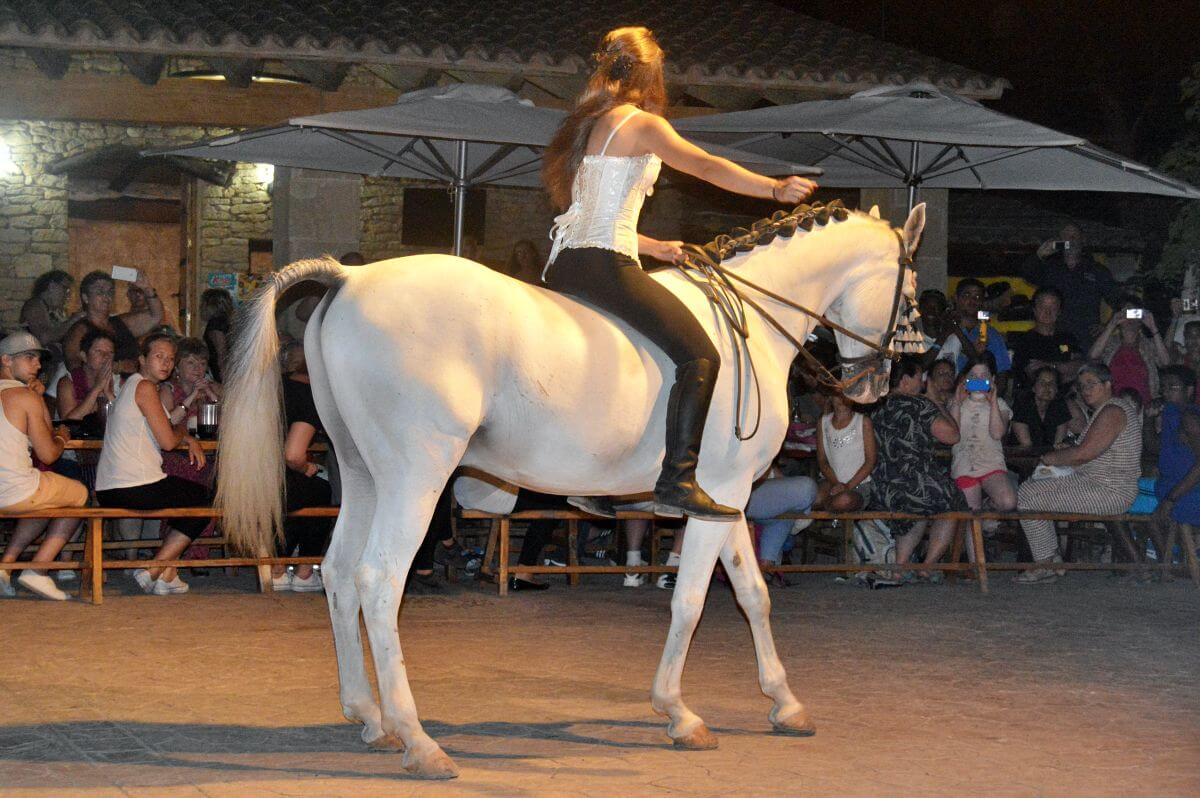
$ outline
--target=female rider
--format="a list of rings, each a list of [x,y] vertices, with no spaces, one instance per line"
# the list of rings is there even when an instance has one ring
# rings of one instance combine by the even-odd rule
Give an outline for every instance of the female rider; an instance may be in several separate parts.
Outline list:
[[[711,155],[681,138],[661,115],[666,99],[663,77],[663,52],[648,28],[625,27],[613,30],[602,39],[590,80],[544,155],[543,180],[556,206],[567,210],[555,220],[552,251],[542,278],[549,288],[575,295],[623,319],[664,350],[675,366],[675,380],[668,399],[665,459],[655,487],[656,511],[715,521],[736,521],[740,511],[717,503],[695,483],[695,473],[703,429],[720,364],[719,354],[706,332],[680,300],[641,269],[638,257],[641,253],[672,263],[683,259],[680,243],[659,241],[637,234],[637,220],[645,197],[651,192],[662,163],[733,192],[794,205],[810,195],[817,184],[796,176],[776,180],[750,172],[729,161]],[[579,504],[590,511],[611,515],[611,504],[593,499]]]

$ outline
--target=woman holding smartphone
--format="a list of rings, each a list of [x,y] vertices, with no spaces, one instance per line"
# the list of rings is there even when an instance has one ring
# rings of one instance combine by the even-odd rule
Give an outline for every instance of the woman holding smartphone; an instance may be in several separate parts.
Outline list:
[[[85,316],[74,324],[65,335],[63,345],[68,369],[79,368],[86,358],[80,346],[86,333],[98,330],[110,336],[115,344],[114,365],[118,374],[129,374],[137,371],[139,354],[137,339],[149,333],[163,321],[163,305],[156,291],[143,274],[135,270],[127,270],[136,274],[135,285],[142,289],[147,300],[146,310],[110,315],[115,295],[115,280],[103,271],[94,271],[85,276],[80,284],[80,296]]]
[[[1137,393],[1144,408],[1159,394],[1158,369],[1170,364],[1170,356],[1157,328],[1153,315],[1141,307],[1140,301],[1135,297],[1127,297],[1122,300],[1120,309],[1113,313],[1104,329],[1091,348],[1088,358],[1105,363],[1111,372],[1114,396],[1131,387]],[[1143,334],[1143,327],[1149,334],[1149,339]]]

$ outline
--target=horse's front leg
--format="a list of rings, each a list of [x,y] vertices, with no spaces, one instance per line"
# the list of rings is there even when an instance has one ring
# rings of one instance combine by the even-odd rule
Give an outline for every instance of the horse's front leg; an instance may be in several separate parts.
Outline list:
[[[718,747],[717,739],[700,718],[684,705],[681,694],[681,679],[692,637],[701,615],[716,559],[731,528],[731,524],[688,520],[676,585],[672,599],[672,619],[662,658],[655,677],[651,698],[654,711],[671,717],[667,732],[677,747],[689,749],[709,749]]]
[[[809,719],[804,706],[795,698],[788,685],[785,671],[777,654],[769,621],[770,598],[759,567],[747,523],[744,517],[735,523],[720,552],[722,562],[734,588],[737,599],[750,623],[758,662],[761,691],[775,702],[768,716],[776,731],[803,736],[815,734],[815,727]]]

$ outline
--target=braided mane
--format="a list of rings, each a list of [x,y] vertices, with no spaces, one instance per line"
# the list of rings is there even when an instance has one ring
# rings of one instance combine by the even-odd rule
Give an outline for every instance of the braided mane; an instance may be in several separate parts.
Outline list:
[[[832,221],[845,221],[851,213],[838,199],[825,204],[801,204],[789,212],[781,210],[752,224],[749,229],[742,227],[735,228],[728,234],[722,234],[700,248],[713,262],[718,263],[751,250],[758,246],[769,244],[778,236],[787,239],[794,235],[798,228],[808,232],[816,225],[824,225]]]

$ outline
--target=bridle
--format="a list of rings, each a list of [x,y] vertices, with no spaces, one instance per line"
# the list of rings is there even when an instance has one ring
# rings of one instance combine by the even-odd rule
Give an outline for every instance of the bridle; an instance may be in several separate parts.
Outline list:
[[[823,314],[780,295],[722,266],[720,262],[738,253],[748,251],[766,238],[793,233],[796,225],[811,229],[813,216],[823,223],[831,213],[839,221],[848,217],[847,210],[835,202],[815,212],[804,205],[793,215],[779,214],[756,225],[754,230],[735,236],[721,236],[704,247],[684,243],[685,258],[675,267],[690,281],[701,289],[719,311],[735,338],[736,398],[735,433],[740,441],[748,440],[756,434],[761,420],[761,395],[756,372],[749,350],[745,306],[749,306],[796,348],[814,372],[818,382],[840,392],[844,392],[888,360],[924,349],[922,334],[914,327],[919,314],[903,290],[908,273],[915,268],[902,231],[893,227],[899,246],[897,274],[887,325],[878,342],[872,341]],[[844,377],[836,376],[770,313],[744,292],[743,287],[810,317],[817,323],[864,345],[872,351],[865,355],[850,357],[837,355]],[[747,364],[755,386],[757,412],[753,430],[745,436],[741,425],[743,373]],[[844,376],[847,371],[854,373],[851,377]]]

